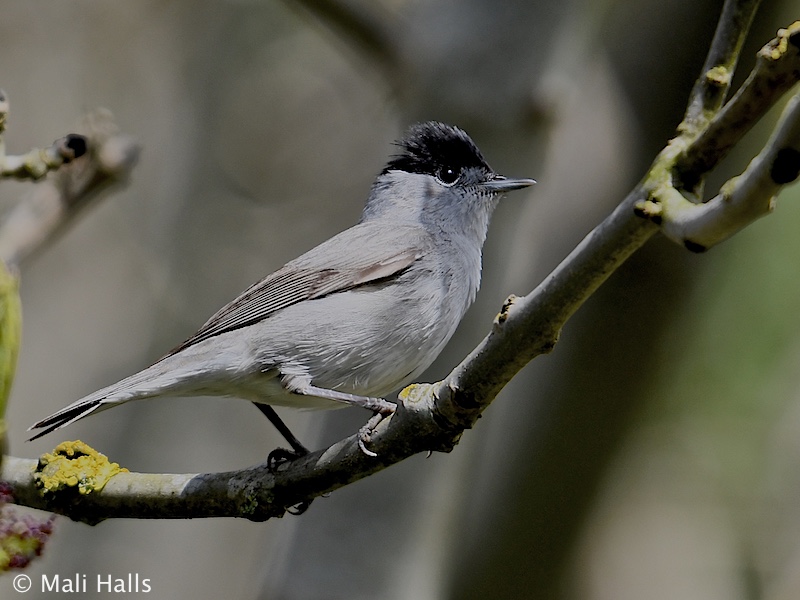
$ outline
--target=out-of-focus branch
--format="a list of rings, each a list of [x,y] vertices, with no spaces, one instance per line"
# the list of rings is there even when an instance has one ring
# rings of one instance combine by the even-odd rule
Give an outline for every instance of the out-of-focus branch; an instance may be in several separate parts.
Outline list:
[[[22,199],[0,224],[0,454],[0,467],[5,467],[6,429],[4,417],[6,402],[14,376],[20,336],[21,315],[16,265],[55,236],[102,190],[115,183],[125,181],[136,159],[138,148],[129,137],[119,135],[108,112],[99,112],[87,119],[85,125],[87,136],[71,134],[44,149],[32,151],[22,156],[6,156],[3,138],[9,107],[6,95],[0,90],[0,176],[38,180],[54,170],[59,169]],[[14,499],[9,484],[0,481],[0,572],[13,568],[22,568],[41,553],[43,545],[52,532],[53,515],[42,521],[30,515],[19,515],[7,504]]]
[[[396,43],[397,18],[387,10],[378,2],[371,1],[363,2],[356,2],[345,0],[289,0],[288,5],[296,7],[301,7],[341,34],[346,41],[352,42],[368,55],[375,59],[387,74],[397,73],[400,63]]]
[[[19,345],[21,318],[17,273],[14,262],[9,255],[0,258],[0,278],[0,451],[4,452],[6,427],[4,417],[8,397],[14,376]],[[87,150],[87,139],[81,135],[71,134],[57,141],[48,148],[33,150],[22,156],[6,155],[4,136],[10,107],[7,95],[0,89],[0,178],[11,177],[22,179],[40,179],[48,173],[84,155]]]
[[[132,138],[119,132],[109,112],[100,110],[88,116],[80,128],[85,134],[87,154],[83,158],[63,167],[46,180],[39,183],[15,206],[0,225],[0,259],[10,264],[17,264],[55,238],[101,192],[112,186],[124,184],[128,179],[139,153],[139,147]]]
[[[58,140],[48,147],[40,149],[34,149],[23,155],[6,155],[4,140],[2,136],[5,130],[9,107],[9,102],[6,94],[0,89],[0,178],[32,179],[36,180],[44,177],[47,173],[60,167],[85,154],[86,150],[86,141],[83,136],[72,134]]]
[[[34,149],[23,155],[0,155],[0,177],[37,180],[45,176],[48,172],[56,169],[83,155],[86,150],[86,140],[81,136],[72,134],[54,142],[50,147],[39,149]]]

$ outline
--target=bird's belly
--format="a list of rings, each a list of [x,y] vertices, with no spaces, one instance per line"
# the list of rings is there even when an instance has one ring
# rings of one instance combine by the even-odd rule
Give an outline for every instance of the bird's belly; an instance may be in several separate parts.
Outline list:
[[[278,319],[267,319],[249,340],[260,364],[276,369],[278,373],[307,376],[314,386],[365,396],[382,397],[411,381],[430,365],[450,338],[459,319],[443,318],[443,303],[435,295],[436,289],[427,295],[416,290],[413,299],[398,297],[397,286],[384,288],[370,286],[365,292],[355,290],[310,301],[282,310]],[[300,405],[296,394],[284,399],[268,393],[272,404]],[[277,377],[265,391],[273,392],[280,383]]]

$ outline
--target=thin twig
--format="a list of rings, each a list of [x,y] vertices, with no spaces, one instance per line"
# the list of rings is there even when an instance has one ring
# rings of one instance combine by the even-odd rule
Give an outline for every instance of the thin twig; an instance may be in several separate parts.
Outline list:
[[[49,172],[69,163],[85,154],[87,146],[85,138],[75,134],[71,134],[56,141],[49,147],[38,149],[34,149],[23,155],[0,155],[0,177],[7,178],[39,180]]]
[[[770,107],[800,80],[800,20],[779,31],[777,36],[759,51],[756,64],[747,79],[737,92],[714,117],[705,129],[699,134],[697,142],[687,147],[685,152],[676,159],[675,170],[677,177],[676,186],[692,188],[698,174],[707,173],[717,165]]]
[[[71,134],[54,142],[51,146],[39,149],[34,149],[23,155],[7,155],[2,135],[5,131],[7,118],[9,110],[9,102],[6,94],[0,89],[0,178],[10,178],[38,180],[50,172],[84,155],[87,149],[86,139],[82,135]]]
[[[14,208],[0,224],[0,259],[10,264],[17,264],[52,241],[103,191],[113,185],[125,184],[138,157],[139,147],[133,139],[119,132],[108,111],[97,111],[87,117],[80,129],[85,130],[88,155],[53,174],[46,180],[37,184]]]
[[[702,71],[691,92],[685,116],[679,130],[699,132],[717,112],[723,104],[729,90],[738,59],[748,31],[761,0],[726,0]]]

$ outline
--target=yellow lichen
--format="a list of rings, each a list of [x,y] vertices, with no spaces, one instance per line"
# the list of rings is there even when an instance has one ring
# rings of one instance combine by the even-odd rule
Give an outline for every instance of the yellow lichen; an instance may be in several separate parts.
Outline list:
[[[777,33],[777,37],[765,46],[761,51],[762,56],[774,60],[779,60],[787,51],[789,47],[789,38],[800,33],[800,21],[796,21],[784,29],[779,29]]]
[[[729,69],[721,65],[717,65],[706,72],[706,79],[711,83],[713,83],[721,87],[729,85],[731,80],[731,73]]]
[[[427,397],[436,384],[422,383],[415,383],[409,385],[399,392],[398,397],[403,403],[413,402],[417,402]]]
[[[43,494],[52,493],[65,488],[76,488],[80,494],[88,494],[94,491],[100,491],[113,476],[121,472],[128,472],[126,468],[121,468],[118,463],[110,462],[106,456],[81,441],[77,440],[64,442],[58,445],[52,453],[45,453],[40,457],[34,477]]]
[[[518,299],[517,295],[511,294],[507,298],[503,305],[502,304],[501,310],[495,317],[493,324],[497,326],[501,325],[507,320],[510,308]]]

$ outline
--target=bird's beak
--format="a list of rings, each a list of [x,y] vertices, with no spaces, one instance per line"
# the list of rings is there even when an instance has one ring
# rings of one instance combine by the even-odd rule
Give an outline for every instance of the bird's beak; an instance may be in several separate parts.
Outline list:
[[[491,193],[501,193],[528,187],[536,183],[536,181],[532,179],[518,178],[507,178],[500,175],[496,175],[490,180],[479,185]]]

